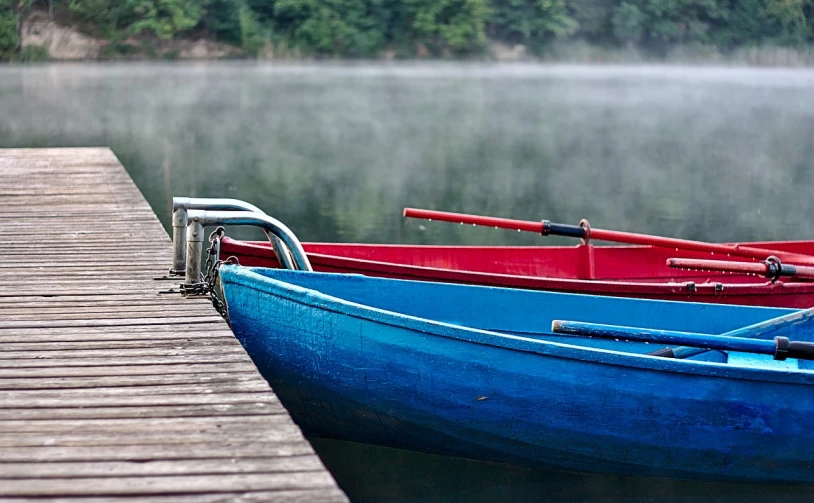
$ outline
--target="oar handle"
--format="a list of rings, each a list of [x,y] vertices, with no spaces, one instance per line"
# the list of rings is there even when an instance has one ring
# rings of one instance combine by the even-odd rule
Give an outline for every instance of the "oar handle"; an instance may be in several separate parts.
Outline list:
[[[773,255],[782,258],[784,261],[814,265],[814,256],[779,251],[733,244],[719,244],[656,236],[592,228],[585,220],[579,225],[554,223],[547,220],[537,221],[529,221],[411,208],[405,208],[403,213],[405,217],[493,227],[521,231],[538,233],[544,236],[552,235],[581,238],[585,242],[591,239],[613,242],[716,253],[746,257],[756,259],[764,259]]]
[[[778,346],[778,352],[785,352],[780,358],[777,353],[773,356],[777,360],[783,360],[787,358],[792,358],[808,360],[814,360],[814,343],[791,341],[784,337],[776,337],[775,341]]]
[[[775,360],[783,360],[787,358],[814,359],[814,343],[791,341],[785,337],[778,336],[771,340],[762,340],[728,336],[621,326],[558,320],[553,320],[552,325],[552,331],[556,333],[581,336],[649,342],[662,342],[679,344],[688,346],[729,351],[744,352],[772,355]]]
[[[765,277],[774,281],[782,277],[794,277],[802,279],[814,279],[814,267],[785,264],[775,257],[769,257],[766,261],[758,263],[752,262],[742,262],[696,259],[673,258],[667,259],[667,266],[673,268],[700,270],[737,273],[753,274]]]
[[[544,236],[553,235],[582,238],[586,238],[586,228],[581,226],[553,223],[547,220],[536,222],[495,217],[481,216],[457,213],[410,208],[405,208],[403,213],[405,217],[476,225],[522,231],[538,233]]]

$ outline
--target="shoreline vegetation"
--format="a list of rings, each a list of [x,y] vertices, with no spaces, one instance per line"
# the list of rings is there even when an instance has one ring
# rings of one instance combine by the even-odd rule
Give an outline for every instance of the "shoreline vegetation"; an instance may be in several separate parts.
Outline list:
[[[342,59],[381,60],[448,60],[604,63],[661,63],[772,66],[814,66],[814,0],[0,0],[0,62],[185,59],[200,60],[245,59],[306,61]]]

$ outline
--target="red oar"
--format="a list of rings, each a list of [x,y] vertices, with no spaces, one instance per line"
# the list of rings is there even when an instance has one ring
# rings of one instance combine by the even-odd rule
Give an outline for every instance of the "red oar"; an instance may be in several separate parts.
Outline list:
[[[405,208],[403,215],[407,217],[486,226],[538,233],[544,236],[552,235],[581,238],[585,241],[592,239],[631,244],[725,254],[758,259],[765,259],[770,256],[776,256],[787,262],[814,265],[814,256],[746,246],[738,244],[719,244],[640,234],[591,228],[587,223],[580,225],[559,224],[544,220],[539,222],[490,217],[411,208]]]
[[[814,267],[808,266],[795,266],[787,264],[782,264],[776,257],[769,257],[766,261],[757,263],[751,262],[741,262],[695,259],[671,258],[667,260],[667,266],[674,268],[752,274],[765,277],[775,281],[781,277],[792,277],[800,279],[814,279]]]

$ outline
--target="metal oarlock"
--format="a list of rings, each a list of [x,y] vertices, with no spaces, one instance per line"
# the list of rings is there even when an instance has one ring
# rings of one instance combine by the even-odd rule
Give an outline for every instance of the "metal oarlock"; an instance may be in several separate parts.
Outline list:
[[[186,230],[186,253],[185,284],[190,285],[201,282],[201,257],[203,249],[203,231],[205,226],[216,225],[243,225],[254,226],[262,228],[272,242],[272,246],[276,247],[273,238],[277,238],[282,247],[281,251],[287,250],[293,260],[289,268],[307,271],[314,271],[300,242],[291,230],[280,221],[262,213],[246,211],[223,211],[187,210],[188,224]],[[282,260],[281,264],[286,265]]]
[[[204,198],[174,197],[172,221],[173,233],[173,264],[169,274],[188,277],[186,260],[187,256],[187,225],[189,221],[188,210],[227,211],[251,212],[266,215],[261,209],[247,202],[235,199],[223,198]],[[264,230],[281,265],[289,269],[294,269],[291,257],[291,253],[283,242],[275,235],[264,229]],[[202,240],[203,232],[199,230],[199,236]],[[196,267],[200,271],[200,263]]]

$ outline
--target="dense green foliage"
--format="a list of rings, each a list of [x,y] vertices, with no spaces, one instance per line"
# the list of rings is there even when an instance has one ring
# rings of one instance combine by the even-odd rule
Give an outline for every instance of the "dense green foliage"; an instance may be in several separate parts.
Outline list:
[[[67,0],[69,11],[79,19],[94,26],[103,34],[112,38],[125,37],[146,33],[162,38],[173,38],[176,34],[194,28],[201,22],[203,9],[211,2],[196,0]]]
[[[337,57],[374,57],[387,50],[398,57],[480,54],[485,49],[487,37],[510,45],[521,44],[536,53],[555,40],[585,40],[592,44],[642,48],[657,52],[683,45],[714,47],[724,51],[740,47],[765,44],[774,46],[803,47],[814,43],[814,0],[51,0],[63,17],[93,34],[110,39],[114,48],[124,40],[171,39],[189,35],[202,36],[241,47],[253,55],[265,48],[295,50],[298,54]],[[37,4],[47,8],[49,0],[0,0],[7,6],[0,9],[0,58],[7,58],[18,50],[18,18]]]
[[[17,17],[10,8],[5,10],[0,10],[0,59],[10,59],[16,51],[18,45],[17,22]]]

